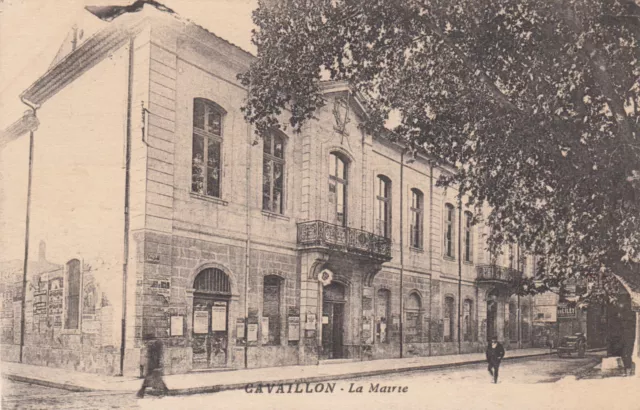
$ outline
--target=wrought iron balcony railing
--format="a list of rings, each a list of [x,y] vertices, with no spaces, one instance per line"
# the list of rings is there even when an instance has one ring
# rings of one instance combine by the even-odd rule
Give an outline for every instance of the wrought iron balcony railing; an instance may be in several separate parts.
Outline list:
[[[387,238],[365,231],[341,226],[318,220],[301,222],[297,226],[297,235],[298,245],[302,248],[322,248],[357,254],[382,261],[388,261],[392,259],[391,254],[391,240]]]
[[[479,265],[476,267],[477,271],[477,282],[495,282],[513,285],[517,284],[522,279],[522,272],[518,271],[514,269],[495,265]]]

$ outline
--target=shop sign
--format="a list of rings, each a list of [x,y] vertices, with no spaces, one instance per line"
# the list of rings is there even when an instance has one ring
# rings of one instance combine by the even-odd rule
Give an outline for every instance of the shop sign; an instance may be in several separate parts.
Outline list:
[[[575,318],[576,316],[576,309],[575,307],[563,306],[558,306],[557,311],[557,317],[560,318]]]
[[[163,295],[161,296],[169,297],[171,292],[170,280],[151,280],[150,283],[150,287],[153,292],[158,295]]]

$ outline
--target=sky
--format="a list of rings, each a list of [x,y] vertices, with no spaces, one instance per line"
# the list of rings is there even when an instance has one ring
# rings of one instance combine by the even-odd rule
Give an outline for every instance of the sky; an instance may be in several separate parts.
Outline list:
[[[20,102],[19,95],[48,70],[61,45],[75,23],[84,28],[88,22],[95,29],[107,24],[84,10],[85,5],[127,5],[135,0],[0,0],[0,131],[17,120],[28,108]],[[0,151],[0,245],[0,261],[18,258],[23,254],[27,179],[28,138],[24,136]],[[257,0],[160,0],[164,4],[177,12],[181,17],[189,19],[242,48],[255,54],[255,47],[251,44],[252,12],[257,5]],[[34,180],[34,192],[46,191],[46,187]],[[43,122],[39,137],[43,136],[47,127]],[[65,167],[58,167],[50,172],[63,172]],[[51,210],[51,222],[56,218],[55,210]]]
[[[19,101],[19,94],[30,86],[38,77],[45,73],[74,22],[93,17],[83,9],[88,5],[127,5],[135,0],[0,0],[0,127],[4,128],[16,120],[27,108]],[[250,43],[252,26],[251,13],[257,6],[257,0],[160,0],[160,2],[171,8],[183,17],[189,19],[242,48],[255,54],[255,47]]]

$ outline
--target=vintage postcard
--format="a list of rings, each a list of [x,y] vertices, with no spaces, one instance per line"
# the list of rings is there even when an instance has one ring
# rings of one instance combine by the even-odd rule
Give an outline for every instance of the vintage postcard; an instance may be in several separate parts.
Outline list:
[[[625,0],[0,0],[0,361],[2,409],[274,409],[337,408],[404,409],[640,409],[640,382],[637,376],[640,291],[640,2]]]

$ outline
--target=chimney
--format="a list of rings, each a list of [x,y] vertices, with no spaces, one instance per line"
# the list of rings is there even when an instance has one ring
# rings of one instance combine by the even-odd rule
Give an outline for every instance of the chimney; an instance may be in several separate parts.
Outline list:
[[[42,239],[39,244],[39,251],[38,258],[39,262],[46,262],[46,244]]]

